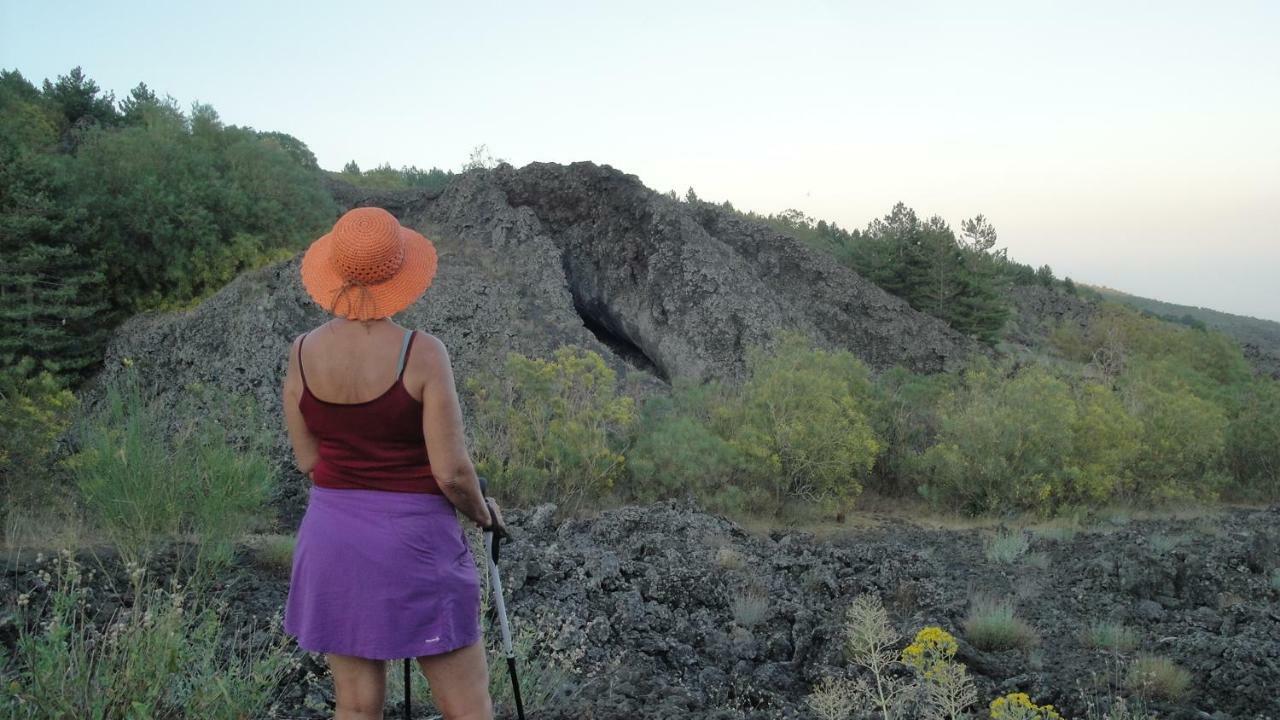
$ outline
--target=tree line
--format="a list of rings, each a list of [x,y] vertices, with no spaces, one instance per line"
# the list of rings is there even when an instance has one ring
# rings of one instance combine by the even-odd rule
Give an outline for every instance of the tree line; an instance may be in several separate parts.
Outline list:
[[[216,290],[246,268],[293,252],[336,218],[336,207],[326,191],[315,158],[304,143],[286,134],[225,125],[211,105],[196,103],[185,113],[170,96],[160,97],[143,82],[118,101],[77,68],[37,87],[15,70],[0,71],[0,261],[7,270],[0,280],[0,359],[6,367],[26,366],[30,372],[47,371],[64,382],[74,384],[96,368],[110,329],[135,312],[183,305]]]

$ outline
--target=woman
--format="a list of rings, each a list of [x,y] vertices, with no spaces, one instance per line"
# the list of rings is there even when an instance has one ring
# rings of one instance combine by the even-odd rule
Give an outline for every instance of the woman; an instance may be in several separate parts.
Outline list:
[[[465,445],[462,418],[447,351],[435,336],[403,329],[390,316],[412,304],[430,285],[436,270],[436,252],[426,237],[402,227],[390,213],[378,208],[357,208],[340,217],[331,232],[315,241],[304,256],[300,273],[308,294],[335,317],[293,341],[283,391],[286,421],[298,468],[312,480],[307,510],[298,533],[284,626],[305,650],[325,653],[334,679],[338,720],[381,718],[385,695],[385,660],[415,656],[430,684],[436,705],[450,719],[492,718],[486,661],[479,623],[480,588],[476,568],[457,509],[484,529],[505,530],[496,503],[483,497]]]

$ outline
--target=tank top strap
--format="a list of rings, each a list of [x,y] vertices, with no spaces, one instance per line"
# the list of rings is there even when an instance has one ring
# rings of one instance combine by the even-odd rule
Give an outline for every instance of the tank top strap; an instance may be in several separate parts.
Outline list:
[[[302,346],[309,332],[308,333],[304,333],[300,336],[298,344],[298,365],[304,389],[307,389],[307,385],[305,373],[305,369],[303,365],[302,354]]]
[[[406,330],[402,343],[402,347],[400,353],[397,368],[397,378],[401,378],[405,370],[414,337],[416,333],[412,330]]]

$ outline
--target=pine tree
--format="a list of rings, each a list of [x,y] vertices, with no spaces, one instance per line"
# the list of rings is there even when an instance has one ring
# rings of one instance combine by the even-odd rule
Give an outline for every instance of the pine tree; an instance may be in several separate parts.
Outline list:
[[[97,266],[97,259],[82,240],[83,216],[68,212],[54,204],[58,157],[27,155],[15,158],[0,169],[0,263],[6,270],[0,277],[0,362],[11,364],[26,356],[35,360],[40,370],[47,370],[65,380],[77,380],[98,361],[105,338],[103,275]]]

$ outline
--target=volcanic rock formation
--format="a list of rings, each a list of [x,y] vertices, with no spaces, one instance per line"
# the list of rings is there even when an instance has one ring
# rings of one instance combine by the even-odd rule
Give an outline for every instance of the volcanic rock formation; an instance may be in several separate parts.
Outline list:
[[[544,357],[563,344],[575,344],[600,352],[637,393],[675,378],[732,377],[741,371],[748,347],[771,344],[781,330],[800,330],[827,347],[848,349],[878,369],[898,364],[932,373],[955,367],[978,346],[937,319],[917,311],[826,256],[789,237],[713,205],[684,203],[649,190],[635,177],[605,166],[579,162],[568,166],[545,164],[472,171],[457,177],[444,191],[366,191],[335,181],[331,189],[341,206],[381,205],[437,243],[440,273],[423,299],[396,317],[400,323],[437,334],[450,350],[459,384],[476,372],[498,366],[510,351]],[[147,383],[163,396],[196,381],[255,396],[269,417],[279,417],[279,390],[291,339],[326,319],[301,288],[297,258],[245,274],[189,312],[137,316],[119,330],[108,349],[104,379],[119,371],[126,357],[134,360]],[[288,460],[286,438],[278,433],[278,460]]]

